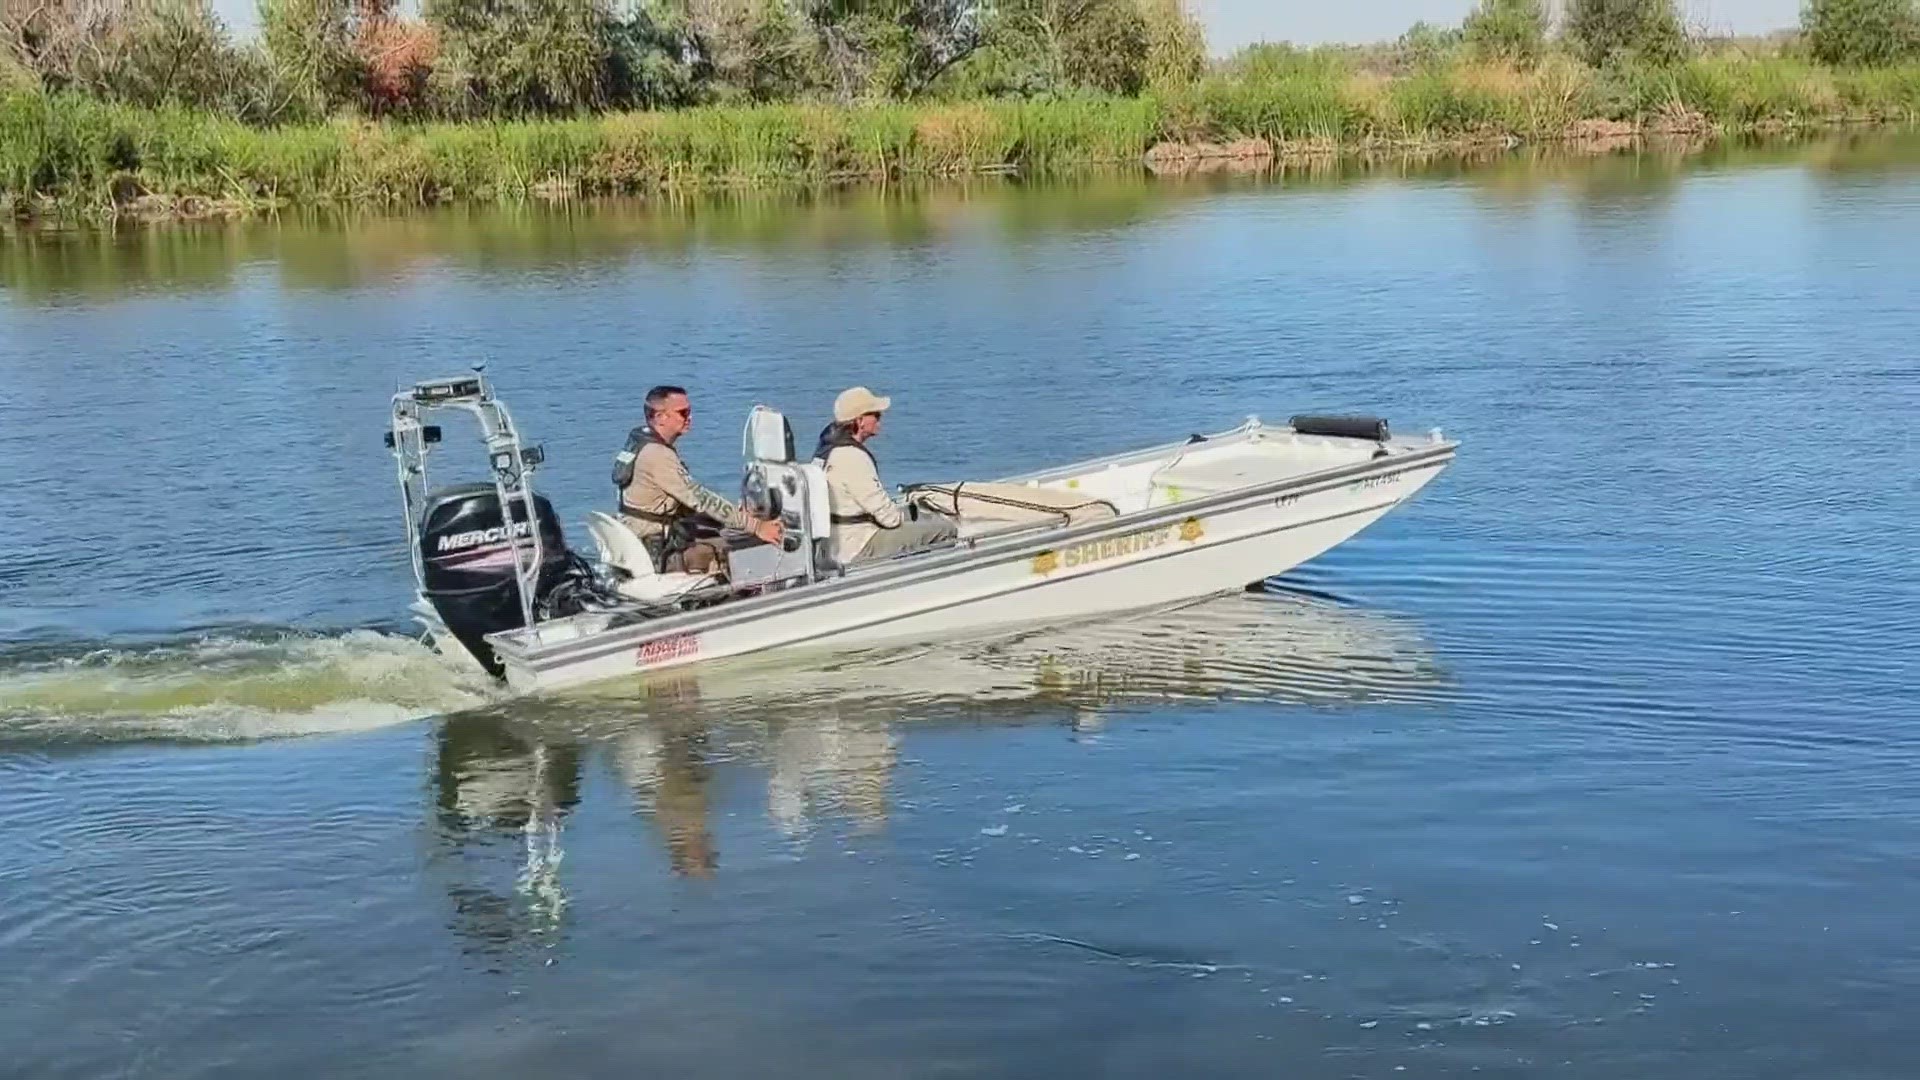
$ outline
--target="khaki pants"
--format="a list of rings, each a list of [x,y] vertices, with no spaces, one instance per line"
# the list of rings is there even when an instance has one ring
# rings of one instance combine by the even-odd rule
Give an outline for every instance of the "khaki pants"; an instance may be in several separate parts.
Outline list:
[[[700,574],[714,574],[724,579],[728,577],[730,572],[727,547],[721,540],[708,538],[696,540],[685,548],[667,557],[663,565],[659,554],[666,539],[664,533],[656,532],[651,535],[641,534],[637,526],[641,524],[638,519],[623,516],[622,520],[638,534],[655,563],[668,573],[682,572]]]
[[[950,519],[922,510],[919,519],[904,520],[899,528],[878,530],[851,562],[861,563],[925,549],[952,541],[958,537],[958,526]]]
[[[678,571],[697,574],[714,574],[724,579],[730,577],[730,567],[727,548],[721,541],[713,539],[700,539],[668,558],[666,568],[668,572]]]

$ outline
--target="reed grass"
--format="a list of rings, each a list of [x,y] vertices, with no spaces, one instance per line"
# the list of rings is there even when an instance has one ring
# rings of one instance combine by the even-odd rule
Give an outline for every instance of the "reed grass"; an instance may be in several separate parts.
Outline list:
[[[1160,141],[1331,148],[1562,138],[1597,120],[1630,130],[1680,118],[1722,130],[1866,121],[1920,122],[1920,64],[1874,69],[1834,69],[1787,57],[1705,56],[1673,66],[1598,70],[1561,55],[1526,65],[1446,57],[1399,74],[1381,74],[1319,53],[1279,53],[1216,72],[1188,86],[1136,98],[1094,96],[843,107],[806,103],[611,114],[573,119],[412,124],[345,120],[265,129],[178,109],[139,109],[90,98],[19,90],[0,94],[0,203],[18,213],[52,208],[116,212],[131,205],[163,210],[184,200],[243,208],[261,205],[509,200],[553,194],[634,192],[720,185],[755,185],[1009,169],[1033,172],[1137,160]]]

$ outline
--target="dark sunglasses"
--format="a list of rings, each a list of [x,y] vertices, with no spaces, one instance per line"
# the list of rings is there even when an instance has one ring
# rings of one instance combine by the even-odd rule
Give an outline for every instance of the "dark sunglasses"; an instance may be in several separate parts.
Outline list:
[[[660,409],[652,410],[652,415],[673,414],[678,414],[684,419],[690,419],[692,414],[692,408],[690,406],[677,409]]]

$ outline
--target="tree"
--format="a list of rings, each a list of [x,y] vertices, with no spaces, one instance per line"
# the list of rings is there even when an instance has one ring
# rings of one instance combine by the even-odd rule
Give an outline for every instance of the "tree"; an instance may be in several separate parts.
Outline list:
[[[976,0],[807,0],[807,15],[814,26],[824,66],[842,101],[862,96],[909,98],[918,95],[949,69],[977,51],[984,40],[982,7]]]
[[[1093,3],[1080,19],[1070,24],[1062,38],[1061,71],[1065,84],[1120,95],[1136,95],[1145,84],[1149,44],[1147,22],[1137,5],[1129,0],[1108,0]]]
[[[1148,87],[1158,89],[1176,88],[1192,83],[1204,73],[1207,60],[1207,48],[1203,24],[1188,10],[1185,0],[1137,0],[1144,21],[1147,39],[1147,51],[1145,61],[1145,80]]]
[[[362,64],[354,44],[352,0],[261,0],[259,11],[263,42],[289,110],[311,116],[324,116],[357,100],[363,76]]]
[[[1197,41],[1178,2],[1127,0],[1002,0],[988,28],[989,45],[1012,72],[1004,89],[1022,93],[1053,92],[1076,87],[1118,94],[1136,94],[1149,85],[1177,85],[1191,81],[1200,74],[1204,45]]]
[[[1629,58],[1656,64],[1669,64],[1685,58],[1687,50],[1686,38],[1673,0],[1572,0],[1566,29],[1585,60],[1597,67]]]
[[[1483,0],[1468,16],[1462,26],[1463,38],[1476,55],[1485,58],[1533,62],[1543,53],[1547,27],[1547,13],[1542,0]]]
[[[1443,62],[1456,51],[1464,39],[1464,32],[1458,28],[1443,27],[1420,21],[1404,32],[1396,44],[1396,53],[1403,64],[1415,68],[1423,68]]]
[[[1144,27],[1136,11],[1115,0],[1007,0],[996,9],[992,39],[1000,49],[1025,60],[1032,72],[1025,81],[1029,90],[1051,92],[1080,84],[1089,76],[1102,80],[1137,83],[1139,66],[1145,51]],[[1101,39],[1112,39],[1124,55],[1117,60],[1099,56]],[[1134,25],[1127,25],[1128,14],[1134,15]]]
[[[438,52],[438,37],[427,24],[399,17],[393,10],[394,0],[357,0],[352,45],[362,79],[362,96],[369,112],[376,115],[416,112],[427,107],[427,88]]]
[[[84,0],[57,0],[48,3],[37,0],[0,0],[0,33],[10,64],[50,89],[59,89],[73,83],[75,69],[89,41],[101,31],[112,13],[106,4]]]
[[[156,3],[128,7],[128,18],[117,41],[111,42],[111,69],[96,73],[102,94],[145,105],[175,104],[203,108],[217,108],[230,103],[236,64],[224,27],[206,0],[162,0]]]
[[[1920,13],[1914,0],[1810,0],[1803,12],[1802,25],[1809,51],[1814,58],[1829,64],[1888,65],[1920,53]]]
[[[804,14],[789,0],[683,0],[672,20],[675,32],[686,42],[693,77],[723,97],[740,96],[759,102],[785,100],[801,96],[821,83],[818,43]]]
[[[111,69],[118,43],[126,38],[131,21],[126,5],[110,0],[0,0],[0,35],[4,35],[4,49],[15,66],[28,73],[48,90],[77,89],[99,90],[94,77],[104,69]]]
[[[585,112],[619,106],[657,104],[649,79],[650,63],[663,50],[662,36],[644,8],[621,18],[605,0],[427,0],[425,15],[439,36],[441,58],[434,78],[455,114],[514,115]]]
[[[0,68],[20,72],[10,78],[52,89],[76,89],[104,98],[149,106],[173,104],[209,109],[231,108],[243,95],[242,81],[254,75],[228,39],[224,26],[204,0],[6,0],[0,4]]]

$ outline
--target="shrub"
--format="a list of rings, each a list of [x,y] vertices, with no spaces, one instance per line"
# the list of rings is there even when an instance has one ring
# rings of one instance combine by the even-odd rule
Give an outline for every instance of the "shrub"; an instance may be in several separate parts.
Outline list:
[[[1462,29],[1464,40],[1475,55],[1483,59],[1500,59],[1530,62],[1537,60],[1543,52],[1547,26],[1547,14],[1542,0],[1483,0],[1466,19]]]
[[[1276,142],[1291,140],[1336,140],[1361,132],[1369,121],[1348,90],[1352,69],[1333,52],[1322,50],[1297,50],[1287,46],[1259,45],[1240,51],[1223,70],[1197,85],[1194,108],[1179,107],[1179,111],[1198,114],[1206,137],[1260,137]]]
[[[642,59],[654,44],[650,39],[651,24],[643,20],[622,21],[606,0],[428,0],[424,13],[439,35],[441,62],[434,80],[444,108],[455,115],[513,116],[580,113],[630,105],[637,101]]]
[[[402,19],[385,10],[372,12],[356,28],[354,46],[363,80],[362,94],[368,111],[377,116],[422,112],[427,108],[429,81],[438,53],[438,37],[431,27],[421,22]]]
[[[1200,71],[1201,57],[1183,37],[1190,28],[1176,0],[1006,0],[994,6],[986,31],[987,48],[958,81],[970,86],[997,88],[1003,92],[1028,95],[1087,89],[1119,94],[1136,94],[1149,85],[1172,87],[1191,83]]]
[[[1653,64],[1669,64],[1685,59],[1687,43],[1673,0],[1572,0],[1566,31],[1583,58],[1592,65],[1599,66],[1630,59]]]
[[[685,0],[676,5],[655,5],[650,16],[662,40],[661,58],[676,51],[668,44],[679,40],[687,45],[693,75],[701,81],[709,99],[764,102],[794,99],[825,85],[825,74],[820,68],[819,44],[808,21],[790,0]]]
[[[109,4],[58,2],[30,4],[14,1],[0,8],[0,89],[74,89],[100,98],[147,106],[178,104],[208,110],[227,110],[245,97],[241,81],[256,77],[205,0],[139,0]]]
[[[351,0],[261,0],[259,11],[263,41],[277,81],[287,94],[290,108],[303,116],[320,117],[356,102],[363,75],[360,59],[354,48]]]
[[[1394,52],[1399,65],[1404,68],[1417,68],[1430,66],[1450,59],[1464,42],[1464,31],[1458,28],[1439,27],[1423,21],[1414,23],[1395,43]]]
[[[40,89],[39,79],[33,72],[8,55],[0,53],[0,96],[27,93]]]
[[[1149,88],[1164,90],[1191,85],[1204,73],[1208,61],[1204,31],[1199,21],[1188,10],[1183,0],[1138,0],[1147,40],[1144,81]]]
[[[1835,72],[1835,88],[1849,112],[1859,116],[1885,120],[1912,122],[1920,119],[1920,65],[1908,64],[1896,67],[1866,68]]]
[[[1068,26],[1062,40],[1061,70],[1068,85],[1115,94],[1131,95],[1139,93],[1146,81],[1146,65],[1150,43],[1147,23],[1139,8],[1128,0],[1108,0],[1091,6],[1083,18]]]
[[[1916,0],[1810,0],[1803,13],[1803,31],[1810,56],[1828,64],[1875,66],[1891,64],[1920,53],[1920,13],[1916,13]]]

